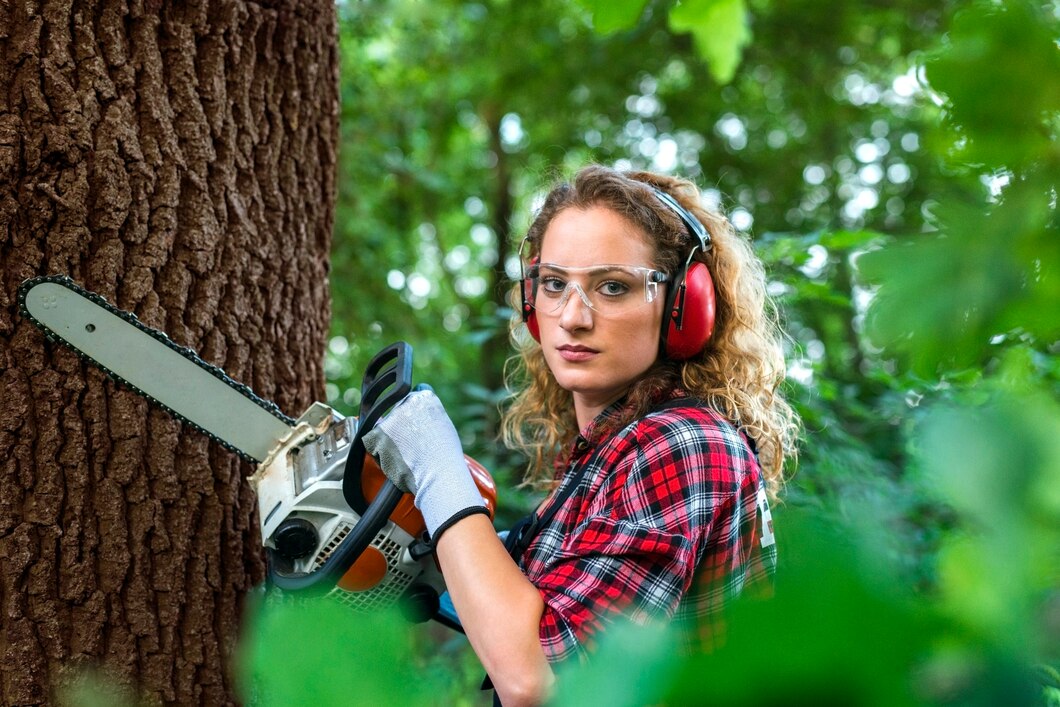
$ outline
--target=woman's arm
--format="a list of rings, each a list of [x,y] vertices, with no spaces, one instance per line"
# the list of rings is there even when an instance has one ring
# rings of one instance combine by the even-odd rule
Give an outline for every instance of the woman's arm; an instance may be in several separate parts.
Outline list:
[[[455,429],[434,392],[420,391],[409,394],[363,438],[368,451],[377,457],[385,474],[403,491],[412,492],[430,536],[437,540],[436,550],[448,589],[464,629],[506,707],[543,702],[553,679],[538,637],[544,604],[538,590],[528,581],[505,550],[488,519],[483,499],[472,479]]]
[[[544,607],[540,593],[525,577],[507,553],[488,518],[481,515],[473,515],[453,524],[439,539],[436,550],[449,593],[471,644],[490,677],[504,707],[541,704],[547,697],[555,679],[539,641],[539,627]]]

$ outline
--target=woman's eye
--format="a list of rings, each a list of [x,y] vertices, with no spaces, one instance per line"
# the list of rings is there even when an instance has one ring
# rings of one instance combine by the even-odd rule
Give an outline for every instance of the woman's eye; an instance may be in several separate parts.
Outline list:
[[[548,293],[560,293],[564,291],[566,287],[566,283],[561,279],[554,277],[546,277],[541,279],[540,285],[543,290]]]
[[[629,287],[623,283],[614,280],[603,282],[599,288],[603,295],[612,296],[617,296],[625,294],[629,291]]]

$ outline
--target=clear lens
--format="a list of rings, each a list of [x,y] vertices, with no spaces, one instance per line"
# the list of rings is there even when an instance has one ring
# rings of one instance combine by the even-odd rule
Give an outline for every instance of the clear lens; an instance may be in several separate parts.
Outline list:
[[[548,315],[558,315],[567,304],[572,296],[577,296],[584,305],[605,316],[617,316],[654,301],[659,294],[659,284],[666,281],[666,275],[660,271],[644,267],[624,265],[602,265],[583,267],[568,267],[547,263],[532,265],[527,272],[527,278],[531,283],[533,304],[537,312]]]

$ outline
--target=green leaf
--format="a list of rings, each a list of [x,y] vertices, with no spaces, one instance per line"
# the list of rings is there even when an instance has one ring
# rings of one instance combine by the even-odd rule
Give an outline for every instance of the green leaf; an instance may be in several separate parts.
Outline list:
[[[881,557],[861,557],[850,529],[829,522],[825,514],[788,508],[774,517],[788,551],[780,555],[776,598],[765,602],[742,600],[731,609],[727,643],[715,653],[695,656],[684,664],[662,704],[718,704],[731,705],[810,704],[885,705],[910,704],[909,683],[903,674],[924,648],[931,627],[927,615],[887,578]],[[761,680],[763,660],[768,664],[769,680]],[[776,649],[763,654],[766,643]],[[876,565],[872,572],[865,572],[869,563]]]
[[[926,63],[927,77],[933,89],[947,95],[949,117],[959,130],[956,142],[961,156],[970,161],[984,163],[988,166],[1017,168],[1047,150],[1053,138],[1045,123],[1060,112],[1060,54],[1056,42],[1058,27],[1055,19],[1024,2],[1003,3],[978,3],[956,16],[946,45]]]
[[[593,26],[596,31],[602,34],[608,34],[635,26],[643,13],[648,0],[578,0],[578,3],[590,11],[593,18]]]
[[[941,368],[981,364],[991,355],[991,338],[1019,329],[1049,342],[1060,332],[1060,317],[1055,306],[1060,266],[1060,250],[1049,222],[1053,215],[1047,192],[1035,183],[1020,183],[1007,190],[1003,203],[993,208],[976,203],[949,201],[938,206],[941,235],[923,235],[910,242],[895,243],[857,258],[857,268],[864,279],[880,286],[868,315],[868,333],[875,343],[894,353],[906,354],[914,371],[931,376]]]
[[[669,27],[676,32],[692,32],[699,54],[706,60],[713,76],[721,85],[731,81],[740,62],[743,47],[747,45],[751,38],[746,6],[744,0],[685,0],[673,8],[669,16]]]
[[[607,705],[617,707],[658,704],[664,690],[673,677],[679,664],[674,658],[678,651],[674,633],[662,624],[641,626],[619,621],[606,635],[598,654],[585,665],[568,665],[560,676],[563,685],[551,707],[578,707],[591,704]]]
[[[964,532],[949,539],[940,552],[941,597],[950,612],[968,625],[1017,651],[1020,646],[1032,645],[1037,622],[1034,597],[1055,587],[1059,570],[1056,548],[1060,546],[1060,529],[1056,522],[1060,505],[1056,489],[1060,483],[1060,407],[1048,390],[1012,391],[1001,387],[985,406],[934,409],[921,426],[918,448],[925,470],[925,477],[942,501],[960,515]]]
[[[424,679],[410,662],[408,624],[391,612],[362,616],[335,600],[325,599],[269,601],[252,613],[242,647],[240,683],[247,703],[261,706],[307,704],[323,706],[357,704],[390,705],[427,704],[440,681]]]

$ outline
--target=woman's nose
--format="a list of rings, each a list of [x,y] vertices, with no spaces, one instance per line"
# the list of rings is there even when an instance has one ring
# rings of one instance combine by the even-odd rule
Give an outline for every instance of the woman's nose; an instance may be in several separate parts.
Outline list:
[[[561,304],[559,324],[562,328],[568,331],[579,329],[591,328],[593,324],[593,311],[586,296],[578,285],[574,285],[573,290],[568,292],[566,298]]]

